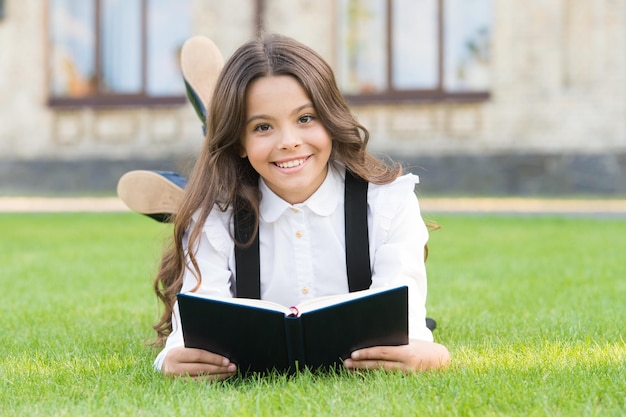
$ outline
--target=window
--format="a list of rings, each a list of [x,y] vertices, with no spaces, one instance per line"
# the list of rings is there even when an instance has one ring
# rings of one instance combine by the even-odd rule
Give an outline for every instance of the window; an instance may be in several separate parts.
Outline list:
[[[490,69],[491,0],[338,0],[339,42],[338,81],[346,96],[353,101],[366,101],[429,98],[483,99],[488,97]]]
[[[179,54],[182,44],[190,35],[190,0],[177,1],[163,0],[49,0],[48,16],[49,52],[49,104],[54,105],[139,105],[184,103],[184,87],[179,66]]]

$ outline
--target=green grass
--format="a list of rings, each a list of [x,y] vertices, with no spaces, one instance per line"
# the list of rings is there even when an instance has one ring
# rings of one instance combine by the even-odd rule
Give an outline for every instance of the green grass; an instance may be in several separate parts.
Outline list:
[[[623,338],[626,319],[626,219],[601,219],[542,217],[428,216],[443,226],[431,235],[429,266],[429,315],[437,319],[436,339],[449,347],[454,359],[449,371],[410,375],[378,372],[313,374],[306,372],[291,378],[277,375],[258,379],[235,379],[220,383],[195,382],[165,378],[150,369],[155,352],[143,343],[152,338],[151,325],[160,311],[150,286],[168,227],[135,214],[0,214],[0,281],[3,298],[0,304],[0,416],[58,415],[194,415],[238,416],[245,415],[309,416],[420,415],[482,416],[499,415],[540,416],[622,416],[626,414],[626,346]]]

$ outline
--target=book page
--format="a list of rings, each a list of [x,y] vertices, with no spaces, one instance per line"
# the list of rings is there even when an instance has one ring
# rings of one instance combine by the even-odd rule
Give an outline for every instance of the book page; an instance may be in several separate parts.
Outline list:
[[[265,300],[243,298],[223,297],[187,292],[186,295],[233,304],[253,307],[268,310],[277,311],[289,315],[293,313],[290,308],[277,303]]]
[[[184,294],[187,295],[238,305],[248,306],[262,309],[281,312],[288,316],[293,315],[298,316],[304,313],[313,311],[341,303],[373,295],[374,294],[390,290],[399,286],[388,286],[348,293],[318,297],[304,301],[296,306],[290,307],[266,300],[213,296],[189,292]]]
[[[382,287],[342,294],[319,297],[304,301],[295,307],[298,311],[298,315],[331,306],[337,304],[369,296],[396,288],[400,286],[389,286],[387,287]]]

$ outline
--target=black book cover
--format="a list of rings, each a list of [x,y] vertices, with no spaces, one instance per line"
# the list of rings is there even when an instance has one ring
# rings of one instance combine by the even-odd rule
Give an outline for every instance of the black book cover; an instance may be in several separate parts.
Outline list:
[[[408,288],[404,286],[389,289],[367,290],[334,297],[325,297],[325,305],[317,309],[311,302],[309,311],[304,304],[291,309],[276,305],[272,307],[266,302],[260,300],[238,299],[213,299],[191,293],[178,295],[178,300],[185,347],[204,349],[227,357],[238,365],[240,372],[266,372],[272,370],[292,372],[305,366],[312,369],[327,368],[340,364],[356,349],[381,345],[400,345],[408,343]],[[301,313],[296,316],[292,313],[301,307]]]

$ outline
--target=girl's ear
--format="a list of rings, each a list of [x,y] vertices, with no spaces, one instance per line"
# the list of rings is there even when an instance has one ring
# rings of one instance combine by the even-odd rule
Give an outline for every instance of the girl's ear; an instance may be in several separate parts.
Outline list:
[[[245,158],[247,157],[247,153],[244,147],[240,144],[238,146],[238,153],[241,158]]]
[[[238,155],[242,158],[246,158],[248,156],[247,155],[244,144],[244,139],[243,135],[242,135],[234,146]]]

